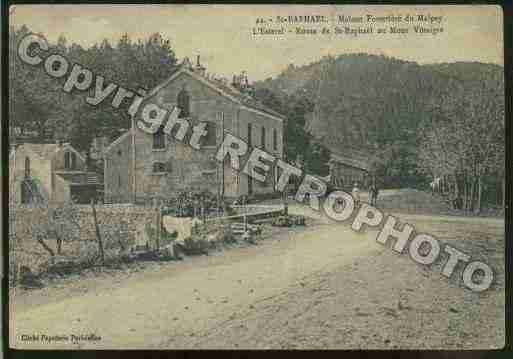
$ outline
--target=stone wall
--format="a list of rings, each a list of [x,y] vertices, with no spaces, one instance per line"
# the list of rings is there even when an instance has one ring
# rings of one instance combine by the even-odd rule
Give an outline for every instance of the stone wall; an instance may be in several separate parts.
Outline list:
[[[151,249],[156,246],[155,232],[156,234],[158,212],[152,207],[125,205],[97,205],[96,209],[98,222],[106,254],[110,256],[115,256],[120,254],[123,245],[126,251],[133,246],[147,240]],[[38,231],[44,233],[48,223],[48,214],[47,210],[30,206],[17,206],[14,216],[10,215],[10,232],[15,228],[16,240],[11,235],[10,250],[10,259],[11,263],[15,262],[17,266],[24,265],[29,267],[36,273],[41,270],[40,266],[50,259],[48,252],[37,242],[36,237]],[[77,210],[79,224],[77,237],[72,241],[63,243],[61,257],[71,259],[93,257],[97,255],[98,249],[92,207],[88,205],[77,205],[73,207]],[[45,241],[53,251],[57,252],[55,237],[50,233]],[[16,254],[16,261],[12,257]]]

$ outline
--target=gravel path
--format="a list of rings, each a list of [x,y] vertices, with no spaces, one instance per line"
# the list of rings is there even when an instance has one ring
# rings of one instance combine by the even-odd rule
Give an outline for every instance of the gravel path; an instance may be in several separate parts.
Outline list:
[[[504,344],[504,221],[492,219],[464,219],[426,216],[408,216],[405,220],[422,230],[431,233],[461,249],[472,250],[473,255],[486,257],[498,272],[497,281],[493,288],[479,295],[460,287],[457,277],[447,280],[436,266],[429,269],[418,266],[406,255],[399,255],[375,242],[375,232],[355,233],[346,225],[318,221],[316,225],[288,232],[284,230],[257,246],[233,249],[210,256],[190,258],[183,262],[157,265],[137,273],[88,279],[57,287],[16,296],[11,303],[11,345],[18,348],[157,349],[189,348],[286,349],[344,348],[393,349],[397,348],[470,349],[501,348]],[[102,340],[73,342],[67,339],[50,343],[41,340],[41,334],[62,336],[95,334]],[[39,341],[21,341],[21,335],[40,335]]]

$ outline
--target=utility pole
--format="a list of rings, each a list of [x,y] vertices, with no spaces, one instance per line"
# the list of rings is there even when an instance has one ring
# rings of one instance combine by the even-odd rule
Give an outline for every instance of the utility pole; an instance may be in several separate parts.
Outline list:
[[[224,202],[225,188],[225,179],[224,158],[220,165],[216,166],[217,191],[217,204],[218,212]],[[224,146],[224,111],[217,114],[217,120],[221,122],[221,140],[222,146]],[[224,147],[222,149],[224,151]],[[221,167],[219,170],[219,166]]]
[[[14,141],[13,146],[13,173],[10,173],[9,176],[10,178],[11,174],[13,178],[11,182],[12,182],[12,189],[10,190],[11,194],[9,197],[10,197],[11,195],[14,200],[15,203],[16,199],[16,163],[17,145]]]
[[[135,206],[136,200],[136,161],[135,140],[135,121],[134,116],[131,116],[131,145],[132,149],[131,153],[132,159],[132,185],[133,189],[132,198],[132,202]]]
[[[132,198],[132,202],[135,206],[136,200],[136,147],[136,143],[135,139],[136,131],[135,117],[137,116],[137,112],[130,116],[131,124],[131,130],[132,164],[132,179],[133,189]],[[139,88],[138,93],[143,99],[146,97],[147,91],[145,88]]]
[[[225,188],[225,171],[224,158],[221,164],[222,174],[222,186],[221,197],[224,202]],[[224,112],[221,112],[221,116],[222,134],[221,139],[223,148],[222,149],[222,153],[224,153],[224,136],[225,132],[224,119]]]
[[[13,140],[13,168],[12,173],[8,173],[9,180],[12,181],[12,190],[10,187],[10,193],[8,193],[9,211],[12,209],[14,212],[17,208],[10,208],[16,206],[16,161],[17,143]],[[14,281],[17,282],[20,270],[20,266],[18,254],[16,248],[13,252],[14,261],[15,265],[14,272]],[[16,213],[8,213],[8,217],[12,219],[12,223],[7,224],[9,226],[8,230],[15,233],[16,229]],[[17,243],[9,243],[9,248],[12,244],[13,248]],[[8,236],[8,240],[11,238]]]
[[[222,161],[221,164],[216,165],[216,201],[217,213],[219,214],[221,190],[220,167],[221,165],[222,167]],[[220,114],[216,112],[216,124],[220,119]],[[217,132],[216,134],[216,141],[217,139]]]

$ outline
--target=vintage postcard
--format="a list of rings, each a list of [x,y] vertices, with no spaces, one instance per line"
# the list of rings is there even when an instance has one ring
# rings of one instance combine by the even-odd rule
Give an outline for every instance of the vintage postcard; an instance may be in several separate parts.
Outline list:
[[[198,5],[24,5],[9,7],[9,112],[3,126],[9,133],[9,256],[9,348],[27,349],[497,349],[505,346],[505,124],[503,14],[500,6]]]

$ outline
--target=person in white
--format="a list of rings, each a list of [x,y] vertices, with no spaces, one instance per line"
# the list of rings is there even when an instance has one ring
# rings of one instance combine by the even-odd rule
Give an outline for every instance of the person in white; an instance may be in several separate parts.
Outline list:
[[[360,200],[360,195],[358,185],[359,184],[355,182],[351,193],[353,198],[355,202],[355,203],[356,208],[359,204]]]

